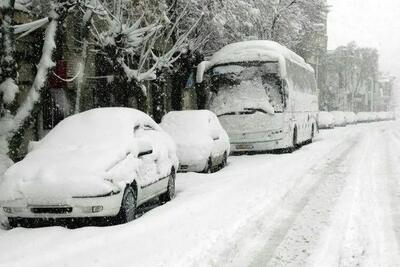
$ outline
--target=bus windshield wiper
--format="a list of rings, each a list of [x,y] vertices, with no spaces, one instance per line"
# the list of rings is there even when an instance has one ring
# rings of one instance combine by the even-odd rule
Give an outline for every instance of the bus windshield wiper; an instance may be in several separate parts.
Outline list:
[[[227,116],[238,115],[242,115],[255,114],[257,112],[263,113],[266,114],[270,113],[265,110],[260,108],[245,108],[241,111],[231,112],[223,113],[216,116],[218,117]]]
[[[226,113],[225,113],[217,115],[217,117],[228,116],[232,115],[236,115],[238,113],[236,112],[228,112]]]
[[[245,111],[250,111],[250,113],[243,113],[246,114],[253,114],[257,112],[263,113],[266,114],[270,113],[265,110],[260,108],[244,108]]]

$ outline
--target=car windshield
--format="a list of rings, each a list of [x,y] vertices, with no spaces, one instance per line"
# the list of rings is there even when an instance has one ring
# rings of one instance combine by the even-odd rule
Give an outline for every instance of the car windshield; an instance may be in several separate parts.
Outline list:
[[[256,64],[231,64],[214,67],[211,72],[211,86],[212,96],[210,100],[210,109],[215,112],[218,116],[240,114],[252,114],[256,112],[269,113],[271,114],[283,112],[284,108],[284,98],[281,79],[273,69],[276,63],[258,63]]]

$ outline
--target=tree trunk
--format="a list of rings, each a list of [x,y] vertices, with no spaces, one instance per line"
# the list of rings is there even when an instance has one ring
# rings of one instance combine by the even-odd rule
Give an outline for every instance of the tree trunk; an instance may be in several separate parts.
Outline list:
[[[0,118],[0,143],[4,143],[9,144],[11,138],[17,133],[21,134],[22,128],[30,118],[32,112],[39,101],[41,92],[47,82],[48,74],[55,65],[53,61],[53,54],[56,48],[56,40],[58,35],[59,35],[71,4],[68,0],[58,0],[53,2],[53,8],[49,13],[50,22],[47,27],[40,61],[37,67],[37,73],[33,82],[33,84],[23,102],[19,106],[14,114],[9,114],[8,116]],[[20,141],[16,143],[14,149],[20,145]],[[16,153],[11,153],[11,156],[17,157]],[[8,146],[6,150],[8,153]]]
[[[15,0],[4,0],[3,7],[1,10],[2,18],[0,22],[0,31],[1,35],[0,50],[1,55],[0,62],[0,83],[1,87],[12,86],[16,86],[15,84],[18,76],[17,71],[17,64],[15,58],[15,42],[13,26],[14,12],[14,8]],[[0,117],[1,117],[12,111],[11,110],[11,105],[15,98],[15,93],[19,90],[10,88],[13,91],[8,93],[0,89]],[[9,82],[8,86],[5,82]],[[8,96],[4,96],[7,94]]]

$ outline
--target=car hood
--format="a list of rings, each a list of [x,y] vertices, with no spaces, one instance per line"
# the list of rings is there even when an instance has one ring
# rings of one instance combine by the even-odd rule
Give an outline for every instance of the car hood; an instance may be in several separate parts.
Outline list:
[[[49,150],[41,149],[35,150],[28,154],[26,158],[9,168],[4,175],[4,178],[0,185],[0,201],[8,201],[22,198],[25,199],[62,199],[83,196],[96,196],[119,190],[118,186],[109,180],[110,170],[120,161],[124,160],[128,152],[124,149],[99,149],[83,148]]]

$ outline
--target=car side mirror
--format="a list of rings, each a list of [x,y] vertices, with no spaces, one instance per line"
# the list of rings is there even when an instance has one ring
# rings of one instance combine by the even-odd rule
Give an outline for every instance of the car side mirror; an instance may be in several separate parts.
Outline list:
[[[211,136],[214,141],[216,141],[220,139],[220,135],[218,131],[214,130],[211,131]]]
[[[143,142],[139,142],[138,149],[138,156],[139,158],[145,156],[145,155],[149,155],[153,153],[153,149],[151,144],[147,142],[141,141]]]
[[[141,127],[141,125],[139,124],[135,124],[134,127],[133,131],[135,132],[133,133],[136,133],[138,129],[139,130]]]

